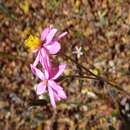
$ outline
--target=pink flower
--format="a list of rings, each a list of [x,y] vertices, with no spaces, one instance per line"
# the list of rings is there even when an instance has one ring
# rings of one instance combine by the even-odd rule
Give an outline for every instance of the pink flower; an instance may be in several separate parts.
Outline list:
[[[41,63],[43,67],[45,67],[44,60],[46,60],[47,61],[49,66],[50,66],[49,55],[50,54],[54,54],[58,53],[58,52],[61,48],[61,46],[59,42],[57,41],[64,37],[67,33],[68,32],[65,32],[61,34],[55,38],[54,37],[57,31],[57,29],[50,27],[46,27],[48,28],[45,28],[41,34],[41,38],[40,38],[42,42],[42,45],[38,48],[37,52],[37,56],[36,59],[33,64],[34,66],[38,66],[36,65],[40,62]]]
[[[35,66],[31,65],[31,69],[33,70],[33,74],[37,76],[41,81],[37,86],[36,89],[36,93],[39,95],[43,94],[48,89],[49,94],[51,103],[53,107],[56,107],[56,103],[54,102],[59,101],[62,99],[66,99],[67,98],[65,93],[63,89],[60,85],[55,82],[55,80],[59,78],[59,77],[63,72],[66,66],[66,64],[62,64],[57,67],[58,68],[53,69],[53,71],[48,72],[46,69],[47,66],[45,67],[44,72],[43,72],[37,68]]]

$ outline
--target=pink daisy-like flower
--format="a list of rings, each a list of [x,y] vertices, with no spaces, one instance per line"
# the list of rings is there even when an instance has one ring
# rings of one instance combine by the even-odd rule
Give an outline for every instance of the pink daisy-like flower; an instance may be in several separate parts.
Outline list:
[[[49,71],[45,68],[48,67],[48,66],[45,67],[44,72],[43,72],[37,68],[35,66],[31,65],[31,69],[33,70],[33,74],[38,77],[41,81],[37,86],[36,88],[36,92],[39,96],[40,95],[44,94],[46,90],[48,90],[51,103],[53,107],[56,107],[56,103],[54,102],[59,101],[62,99],[66,99],[67,97],[62,87],[58,84],[57,84],[55,80],[59,78],[59,77],[63,72],[66,67],[66,64],[62,64],[60,65],[56,68],[52,70],[54,71],[47,72]]]
[[[40,40],[42,41],[42,45],[36,50],[37,54],[37,56],[33,64],[34,66],[38,66],[36,65],[40,62],[41,63],[43,67],[45,67],[44,60],[47,60],[47,63],[51,66],[49,59],[49,54],[54,54],[58,53],[61,48],[61,46],[59,42],[57,41],[64,37],[67,33],[68,32],[65,32],[61,34],[55,38],[54,37],[57,31],[57,29],[51,27],[47,27],[46,30],[45,28],[41,34],[41,36]]]

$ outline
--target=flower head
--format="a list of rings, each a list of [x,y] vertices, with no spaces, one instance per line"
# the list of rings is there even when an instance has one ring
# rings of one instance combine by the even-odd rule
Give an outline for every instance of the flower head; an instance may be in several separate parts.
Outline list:
[[[37,49],[41,46],[42,42],[37,36],[30,35],[29,37],[25,42],[25,46],[31,49],[32,51]]]
[[[68,32],[65,32],[56,37],[54,37],[57,32],[57,29],[50,27],[46,27],[48,28],[45,28],[41,34],[40,38],[36,37],[31,35],[25,42],[25,45],[35,52],[37,53],[37,55],[36,59],[33,64],[34,66],[38,66],[36,65],[40,62],[44,68],[45,66],[45,62],[46,60],[49,65],[50,66],[49,56],[50,54],[54,54],[58,53],[61,48],[61,46],[59,42],[57,41],[64,37],[67,33]]]
[[[83,55],[82,48],[80,46],[79,49],[76,45],[75,50],[74,52],[73,50],[73,54],[76,54],[78,59]]]
[[[49,53],[47,54],[55,54],[59,51],[61,47],[58,41],[59,40],[64,37],[67,33],[68,32],[65,32],[56,37],[53,37],[56,35],[57,31],[57,30],[56,28],[52,28],[51,26],[46,28],[42,31],[40,38],[36,36],[30,35],[29,37],[25,42],[25,46],[26,46],[32,50],[35,51],[39,48],[42,47]]]
[[[56,79],[59,78],[59,77],[63,72],[66,66],[66,64],[62,64],[57,67],[59,68],[56,68],[53,72],[49,72],[45,69],[44,68],[44,72],[43,72],[37,68],[35,66],[31,65],[32,71],[33,69],[33,74],[38,77],[41,81],[36,87],[36,93],[39,95],[43,94],[48,89],[49,94],[51,103],[53,107],[56,107],[56,105],[55,101],[60,101],[61,99],[65,99],[67,98],[65,93],[63,89],[60,85],[55,82]]]

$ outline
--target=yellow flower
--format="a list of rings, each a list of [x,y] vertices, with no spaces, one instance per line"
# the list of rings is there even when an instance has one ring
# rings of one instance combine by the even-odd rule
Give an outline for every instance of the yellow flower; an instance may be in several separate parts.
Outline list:
[[[42,42],[37,36],[30,35],[28,39],[26,40],[25,41],[25,46],[32,50],[36,50],[37,49],[41,46]]]

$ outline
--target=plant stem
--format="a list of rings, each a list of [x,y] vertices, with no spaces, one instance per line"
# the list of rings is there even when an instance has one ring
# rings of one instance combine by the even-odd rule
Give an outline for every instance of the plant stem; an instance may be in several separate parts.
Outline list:
[[[90,79],[99,80],[97,78],[88,76],[75,75],[67,75],[69,76],[64,76],[64,78],[72,78],[70,77],[77,78],[86,79]]]
[[[96,75],[87,68],[84,66],[78,63],[77,62],[77,61],[73,59],[68,56],[63,54],[63,56],[67,59],[71,60],[71,61],[79,66],[87,72],[93,76],[98,80],[104,81],[105,82],[111,86],[112,86],[119,90],[119,91],[124,93],[128,95],[129,97],[130,95],[130,93],[123,89],[118,85],[114,83],[113,83],[110,81],[109,81],[106,79],[100,76]]]

